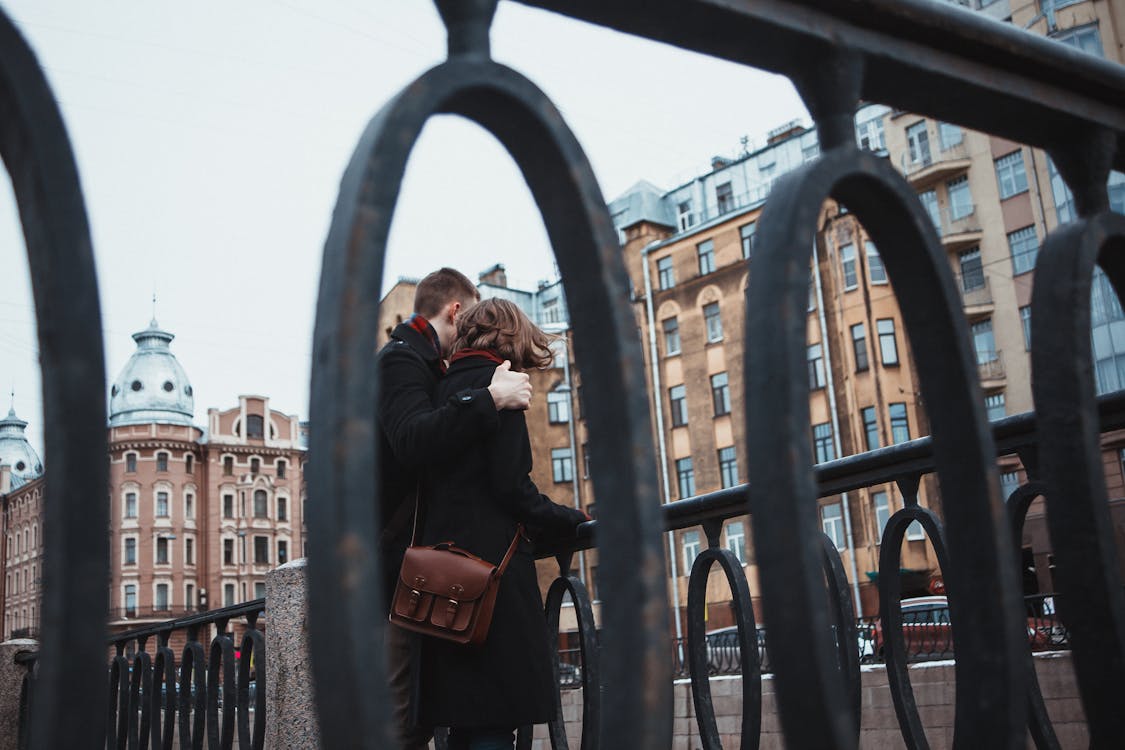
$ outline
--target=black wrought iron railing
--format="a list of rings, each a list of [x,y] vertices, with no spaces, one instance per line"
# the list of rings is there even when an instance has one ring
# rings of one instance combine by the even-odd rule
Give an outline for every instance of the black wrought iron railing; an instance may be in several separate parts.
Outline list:
[[[541,212],[566,286],[577,358],[582,363],[596,497],[603,643],[583,624],[583,680],[602,689],[585,691],[583,747],[666,749],[672,743],[672,690],[662,526],[703,524],[710,544],[696,567],[723,566],[738,608],[744,677],[758,673],[756,629],[745,579],[716,544],[720,519],[750,512],[781,725],[789,747],[854,748],[859,740],[861,696],[850,599],[838,554],[816,523],[816,495],[896,480],[908,505],[890,518],[882,539],[879,586],[890,684],[907,746],[926,747],[908,682],[898,575],[901,542],[907,526],[920,521],[934,547],[946,582],[956,658],[955,746],[1020,749],[1029,726],[1038,746],[1053,745],[1041,700],[1036,702],[1013,538],[1033,497],[1044,495],[1060,605],[1093,746],[1114,747],[1125,731],[1125,608],[1108,513],[1090,349],[1090,291],[1095,266],[1104,270],[1120,297],[1125,288],[1125,218],[1110,213],[1106,182],[1110,167],[1125,167],[1125,69],[945,3],[922,0],[660,0],[523,0],[527,4],[790,78],[816,121],[821,156],[776,181],[758,224],[757,249],[746,299],[745,444],[740,446],[753,488],[694,499],[661,511],[636,318],[619,286],[625,270],[612,220],[584,152],[551,100],[524,76],[490,59],[489,34],[497,0],[436,0],[449,33],[447,61],[420,76],[371,120],[346,171],[324,251],[313,352],[309,475],[310,629],[322,745],[386,747],[387,691],[380,633],[379,559],[377,526],[375,456],[377,380],[372,349],[388,234],[407,159],[425,123],[435,114],[461,114],[495,135],[519,164]],[[34,55],[6,17],[0,17],[0,151],[9,170],[27,242],[42,361],[47,466],[42,657],[31,704],[32,745],[43,748],[92,746],[104,730],[103,624],[108,560],[106,504],[88,502],[107,488],[103,345],[93,252],[77,170],[56,101]],[[940,239],[912,187],[888,162],[856,148],[853,117],[860,100],[878,102],[1047,150],[1073,195],[1079,219],[1049,234],[1036,260],[1032,313],[1034,415],[988,427],[962,304]],[[933,438],[814,467],[808,436],[806,337],[809,260],[822,204],[830,196],[857,215],[880,252],[904,318]],[[1010,439],[1034,480],[1004,501],[999,494],[994,457]],[[694,574],[689,593],[689,654],[695,676],[707,673],[700,587]],[[942,519],[917,504],[918,477],[936,473],[945,499]],[[547,601],[551,628],[565,589],[587,615],[579,581],[562,577]],[[744,691],[743,737],[754,742],[759,705],[753,690]],[[702,744],[719,747],[715,723],[699,711]],[[708,683],[693,681],[697,709]],[[553,746],[567,743],[552,727]]]

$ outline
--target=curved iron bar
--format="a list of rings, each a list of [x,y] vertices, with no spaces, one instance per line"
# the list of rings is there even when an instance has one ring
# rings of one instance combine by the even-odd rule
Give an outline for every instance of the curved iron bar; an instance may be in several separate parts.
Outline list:
[[[604,621],[606,677],[603,708],[615,720],[600,727],[604,747],[661,747],[671,740],[672,709],[663,554],[659,532],[659,508],[649,501],[658,494],[640,345],[621,279],[627,278],[610,216],[588,161],[557,110],[541,91],[519,74],[487,59],[487,50],[455,38],[451,29],[451,48],[463,50],[412,83],[371,120],[345,173],[324,254],[314,345],[310,418],[317,426],[310,445],[309,494],[318,498],[318,513],[310,519],[310,624],[320,726],[326,746],[360,742],[371,747],[391,747],[387,717],[377,573],[376,472],[371,469],[375,449],[377,376],[373,363],[380,286],[387,238],[407,158],[423,126],[433,114],[459,114],[481,125],[505,146],[522,172],[542,214],[575,317],[576,357],[591,364],[587,377],[601,385],[588,396],[590,435],[615,436],[594,457],[595,492],[603,498],[601,562],[606,582]]]
[[[233,638],[221,631],[211,642],[210,655],[207,668],[207,731],[209,748],[218,748],[228,750],[232,747],[235,727],[236,676]],[[219,629],[225,632],[225,622]],[[220,707],[222,719],[220,723]]]
[[[1041,750],[1060,750],[1061,746],[1054,730],[1053,724],[1047,712],[1034,664],[1029,655],[1027,684],[1028,688],[1028,728],[1037,748]],[[1017,487],[1009,496],[1006,503],[1016,554],[1020,555],[1023,529],[1031,503],[1037,498],[1045,495],[1046,487],[1042,482],[1032,481]]]
[[[177,685],[174,652],[167,645],[168,633],[161,633],[160,642],[154,660],[153,698],[154,702],[153,713],[151,747],[155,750],[172,750],[175,737],[177,701],[175,700]]]
[[[879,576],[880,617],[884,647],[884,657],[892,698],[900,728],[908,748],[912,750],[926,750],[929,746],[917,707],[908,670],[909,658],[905,643],[901,605],[901,584],[900,573],[902,544],[906,529],[913,521],[920,523],[928,536],[943,574],[951,568],[946,548],[944,527],[940,519],[930,510],[918,505],[915,495],[913,503],[908,503],[888,519],[880,544]],[[958,669],[956,680],[958,701],[970,690],[963,681],[964,677]],[[950,619],[955,651],[958,647],[956,620],[951,613]]]
[[[249,690],[251,660],[257,660],[258,664],[265,664],[266,655],[265,638],[259,630],[249,628],[242,638],[238,670],[238,738],[239,748],[250,748],[258,750],[263,747],[265,731],[267,683],[268,675],[265,669],[255,670],[255,699],[254,703],[255,719],[252,732],[249,718],[250,704]]]
[[[1032,297],[1032,386],[1039,422],[1039,459],[1046,492],[1046,516],[1054,556],[1059,615],[1069,632],[1074,664],[1093,747],[1113,747],[1125,733],[1125,617],[1125,605],[1109,513],[1096,416],[1095,387],[1092,363],[1090,295],[1095,264],[1105,271],[1119,299],[1125,299],[1125,217],[1102,212],[1060,228],[1048,236],[1037,260],[1036,275],[1052,282],[1035,284]],[[1067,179],[1086,206],[1097,208],[1097,197],[1086,195],[1081,175]]]
[[[107,735],[106,748],[114,747],[118,750],[125,750],[127,744],[129,724],[128,712],[129,704],[129,662],[121,651],[114,657],[110,671],[110,722],[108,726],[111,730]]]
[[[193,750],[202,750],[208,710],[207,701],[206,658],[203,646],[193,636],[184,647],[180,668],[179,691],[180,743],[181,747],[189,747]]]
[[[757,629],[748,583],[740,561],[731,551],[717,548],[718,532],[708,532],[710,547],[697,556],[689,576],[687,615],[687,642],[692,694],[700,740],[705,750],[722,750],[710,687],[709,646],[705,630],[706,589],[711,567],[717,563],[723,571],[730,588],[737,629],[742,679],[742,716],[740,749],[755,750],[759,747],[761,730],[761,670]]]
[[[561,609],[564,595],[569,594],[577,620],[579,644],[582,664],[581,681],[583,692],[583,720],[580,750],[598,750],[598,729],[601,725],[600,704],[601,685],[597,634],[590,597],[587,588],[578,577],[570,574],[561,574],[552,584],[548,591],[545,604],[547,631],[553,639],[557,639]],[[568,750],[569,746],[565,730],[565,723],[561,708],[561,695],[557,692],[556,719],[548,724],[549,736],[553,750]],[[552,649],[556,688],[560,685],[558,649]]]
[[[824,570],[828,588],[830,606],[829,610],[832,620],[832,630],[836,637],[838,668],[844,680],[849,705],[852,711],[857,743],[859,736],[862,702],[862,690],[858,644],[858,630],[851,589],[844,569],[840,551],[826,534],[822,533],[821,538],[824,561]]]
[[[35,748],[88,747],[92,730],[103,725],[106,690],[103,634],[98,627],[72,627],[73,623],[99,623],[105,618],[109,543],[106,535],[89,531],[108,527],[108,503],[90,501],[91,497],[105,498],[108,485],[105,397],[105,373],[101,320],[92,247],[76,163],[55,97],[31,49],[5,14],[0,10],[0,153],[9,172],[25,238],[35,307],[42,378],[47,496],[44,505],[44,546],[52,551],[43,561],[42,658],[31,720]]]
[[[750,478],[770,492],[750,495],[768,632],[781,639],[774,656],[780,712],[787,740],[797,746],[842,748],[854,746],[855,729],[834,678],[831,655],[815,635],[827,628],[818,544],[814,536],[816,491],[809,437],[809,404],[804,381],[809,264],[817,217],[828,196],[842,202],[859,217],[880,252],[902,310],[908,340],[927,344],[912,347],[926,403],[942,405],[930,411],[934,450],[944,495],[959,501],[945,504],[946,524],[959,552],[944,572],[950,583],[952,616],[967,626],[956,630],[958,684],[955,736],[957,744],[1014,748],[1022,742],[1025,723],[1022,678],[1023,634],[1010,535],[999,523],[1003,516],[991,443],[964,319],[947,258],[915,193],[892,167],[871,154],[858,153],[853,142],[825,152],[820,159],[779,180],[759,222],[760,247],[747,291],[746,408]],[[752,359],[758,341],[782,342],[779,356]]]
[[[131,750],[135,750],[140,744],[148,748],[150,723],[152,716],[153,679],[152,662],[149,654],[142,650],[134,656],[129,693],[129,709],[126,718],[128,734],[128,745]],[[135,719],[139,712],[139,724]]]

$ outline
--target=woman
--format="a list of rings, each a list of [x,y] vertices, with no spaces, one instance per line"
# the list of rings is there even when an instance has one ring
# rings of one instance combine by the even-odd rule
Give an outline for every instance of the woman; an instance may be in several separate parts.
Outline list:
[[[535,568],[528,541],[522,540],[501,580],[491,626],[485,644],[475,648],[424,637],[422,648],[419,717],[423,725],[450,727],[449,750],[494,750],[513,747],[515,727],[551,721],[555,713],[555,687],[550,663],[554,637],[547,633]],[[529,476],[533,460],[523,411],[499,411],[500,427],[491,439],[465,446],[464,451],[427,471],[422,485],[424,528],[421,543],[427,545],[448,541],[498,565],[522,523],[528,535],[563,536],[589,517],[581,511],[556,504],[540,493]],[[489,298],[461,315],[449,368],[437,391],[437,403],[443,403],[468,390],[488,386],[496,366],[509,359],[513,371],[547,367],[552,359],[548,338],[510,301]]]

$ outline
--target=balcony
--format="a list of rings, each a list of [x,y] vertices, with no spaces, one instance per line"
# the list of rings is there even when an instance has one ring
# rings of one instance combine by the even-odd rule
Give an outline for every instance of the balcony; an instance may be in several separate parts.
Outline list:
[[[1006,374],[1001,351],[977,350],[977,365],[982,388],[985,389],[1002,387],[1006,379]]]
[[[978,270],[967,275],[961,275],[956,278],[958,289],[960,291],[967,318],[992,313],[994,305],[988,281],[982,270]]]
[[[915,189],[925,188],[936,182],[957,176],[967,171],[972,163],[964,140],[943,149],[928,145],[912,156],[909,149],[900,155],[900,170]]]
[[[983,236],[979,218],[975,211],[975,207],[966,215],[954,218],[948,205],[936,211],[930,209],[930,214],[940,237],[943,247],[949,252],[957,252],[979,244]]]

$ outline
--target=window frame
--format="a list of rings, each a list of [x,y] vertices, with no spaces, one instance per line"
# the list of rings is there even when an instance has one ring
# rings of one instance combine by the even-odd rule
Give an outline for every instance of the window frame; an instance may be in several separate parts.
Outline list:
[[[718,301],[705,304],[702,308],[706,334],[706,342],[709,344],[723,341],[723,328],[721,316],[721,308]]]
[[[569,447],[551,448],[552,479],[556,483],[564,483],[573,481],[574,476],[573,457],[572,451]]]
[[[658,290],[666,290],[674,288],[676,284],[674,262],[671,255],[667,255],[660,258],[656,259],[658,286]]]
[[[686,401],[687,401],[686,385],[684,383],[668,387],[669,406],[670,405],[669,411],[673,427],[682,427],[688,424],[689,415]]]
[[[840,247],[839,251],[841,267],[841,276],[843,283],[845,292],[858,289],[858,268],[855,245],[851,242]]]
[[[666,318],[662,322],[662,329],[665,351],[665,356],[675,356],[681,354],[682,350],[682,342],[680,334],[680,330],[677,316],[674,315]],[[672,345],[674,343],[674,350]]]
[[[731,414],[731,403],[729,381],[729,375],[727,371],[723,371],[710,376],[713,410],[715,417],[727,415]]]
[[[897,344],[895,320],[891,318],[881,318],[876,320],[876,327],[879,344],[881,365],[886,366],[898,366],[900,362]],[[884,323],[889,324],[889,330],[884,330]]]
[[[716,268],[714,242],[711,238],[701,242],[696,245],[698,270],[700,277],[715,272]]]

